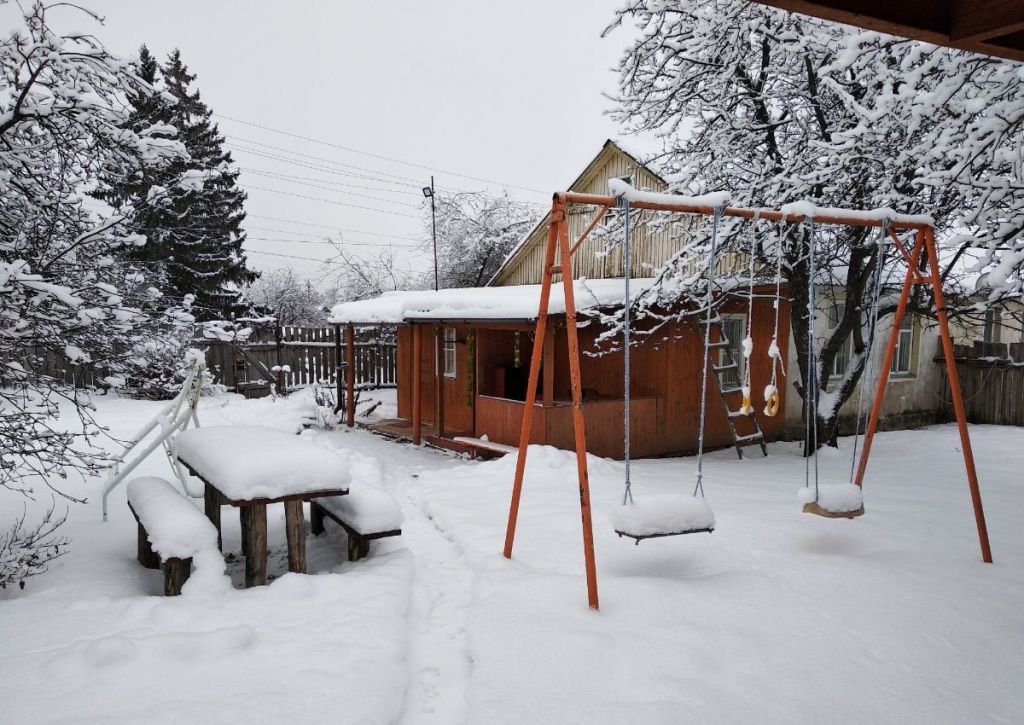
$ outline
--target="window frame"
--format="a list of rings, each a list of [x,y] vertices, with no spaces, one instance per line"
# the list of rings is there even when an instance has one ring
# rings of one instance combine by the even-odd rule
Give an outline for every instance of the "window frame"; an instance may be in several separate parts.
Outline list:
[[[444,377],[450,379],[454,379],[458,377],[457,353],[457,343],[456,328],[452,327],[442,327],[442,368]]]
[[[909,378],[916,377],[918,329],[916,316],[908,312],[904,316],[896,337],[896,344],[890,369],[890,375],[899,378]],[[906,361],[906,369],[901,368],[900,363],[902,353],[905,347],[907,348]]]

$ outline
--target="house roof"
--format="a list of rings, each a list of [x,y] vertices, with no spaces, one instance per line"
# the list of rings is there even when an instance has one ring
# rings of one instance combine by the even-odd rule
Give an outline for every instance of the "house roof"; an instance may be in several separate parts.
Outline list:
[[[618,153],[624,155],[639,167],[643,167],[667,187],[668,183],[665,179],[649,166],[640,160],[641,153],[634,147],[634,143],[638,145],[642,141],[636,140],[630,144],[630,149],[624,148],[625,142],[620,140],[606,139],[601,149],[567,188],[568,191],[581,191],[591,181],[591,177],[605,166],[610,155]],[[550,221],[550,212],[548,212],[523,236],[515,247],[510,251],[487,284],[493,284],[495,280],[499,279],[508,267],[515,264],[519,258],[526,250],[527,244],[538,230],[547,227]]]
[[[880,2],[876,0],[754,0],[763,4],[824,19],[968,51],[1024,62],[1024,4],[1018,0],[903,0],[899,2]]]
[[[372,299],[336,304],[329,318],[330,324],[376,325],[383,324],[398,324],[420,321],[531,321],[536,319],[540,300],[541,285],[514,286],[390,292]],[[582,312],[621,307],[625,298],[625,280],[620,279],[574,280],[574,294],[577,310]],[[562,284],[553,284],[549,304],[549,314],[565,314],[565,303]],[[651,286],[653,279],[630,279],[630,295],[634,296]]]

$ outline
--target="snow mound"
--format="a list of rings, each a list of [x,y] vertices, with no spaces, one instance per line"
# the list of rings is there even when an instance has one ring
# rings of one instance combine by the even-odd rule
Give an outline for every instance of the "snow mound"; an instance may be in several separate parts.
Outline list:
[[[351,489],[348,495],[317,498],[316,502],[334,514],[361,533],[369,533],[400,530],[403,520],[401,509],[397,501],[387,492],[369,486],[361,485]]]
[[[238,500],[279,497],[335,489],[346,489],[351,479],[350,467],[345,459],[300,437],[262,426],[215,426],[187,430],[178,435],[175,441],[175,453],[201,476],[213,484],[228,498]]]
[[[802,487],[798,492],[799,499],[803,504],[815,502],[824,510],[834,513],[846,513],[856,511],[863,507],[863,493],[860,487],[850,483],[842,484],[818,484],[816,499],[814,487]]]
[[[705,499],[685,494],[663,494],[661,495],[647,496],[632,503],[621,506],[610,514],[611,521],[616,532],[634,536],[657,536],[698,530],[713,529],[715,525],[715,517]]]

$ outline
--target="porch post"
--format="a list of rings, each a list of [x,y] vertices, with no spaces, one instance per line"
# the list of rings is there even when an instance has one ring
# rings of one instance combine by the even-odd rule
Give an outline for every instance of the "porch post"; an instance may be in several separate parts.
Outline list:
[[[554,324],[545,330],[545,334],[543,340],[543,360],[542,371],[543,375],[542,388],[542,406],[549,407],[553,405],[555,364],[555,335]]]
[[[346,360],[347,364],[346,377],[346,422],[348,427],[354,427],[355,413],[355,359],[354,336],[354,327],[350,323],[346,328]]]
[[[418,446],[421,442],[421,409],[422,405],[421,374],[422,334],[421,325],[413,323],[412,328],[413,347],[411,358],[412,396],[412,443]]]
[[[444,413],[444,399],[445,395],[443,355],[444,326],[434,327],[435,347],[434,359],[435,363],[435,432],[438,437],[444,437],[445,432]]]

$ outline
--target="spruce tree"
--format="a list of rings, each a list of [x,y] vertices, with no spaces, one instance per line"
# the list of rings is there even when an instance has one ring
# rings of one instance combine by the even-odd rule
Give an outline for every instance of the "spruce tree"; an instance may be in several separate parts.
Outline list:
[[[259,276],[248,268],[242,247],[245,193],[237,187],[238,172],[231,168],[231,154],[223,149],[224,139],[211,119],[211,112],[192,86],[196,76],[189,73],[177,49],[170,54],[166,63],[160,67],[144,45],[136,68],[143,80],[155,84],[158,70],[163,79],[163,92],[136,101],[130,124],[135,129],[161,124],[174,127],[189,156],[154,175],[137,177],[129,183],[118,184],[108,198],[114,203],[136,200],[159,192],[163,200],[138,217],[136,231],[147,238],[147,244],[129,251],[130,256],[150,269],[153,282],[164,294],[169,305],[178,304],[189,294],[194,298],[192,310],[198,319],[226,319],[247,310],[240,290]],[[202,175],[202,184],[179,185],[173,182],[189,175]]]

